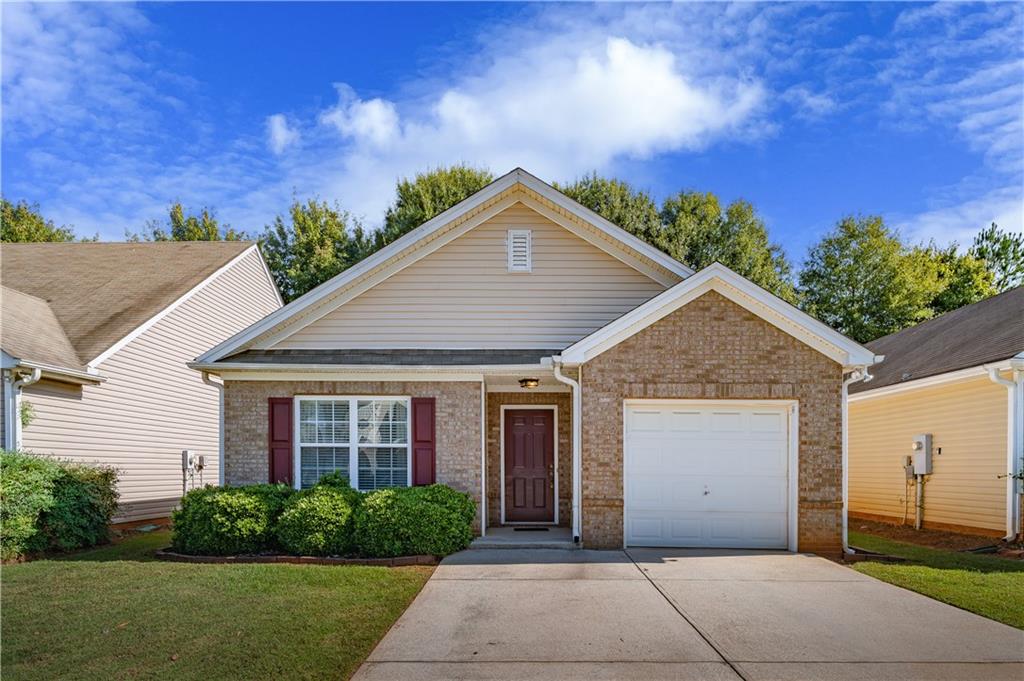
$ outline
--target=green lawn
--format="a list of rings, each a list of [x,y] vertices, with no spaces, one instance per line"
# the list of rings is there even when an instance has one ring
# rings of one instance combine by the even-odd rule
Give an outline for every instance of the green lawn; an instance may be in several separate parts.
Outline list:
[[[850,544],[864,549],[905,558],[913,562],[898,564],[889,564],[877,562],[862,562],[855,564],[854,569],[871,576],[1018,628],[1024,628],[1024,562],[981,554],[972,554],[934,549],[890,540],[872,535],[850,532]]]
[[[282,565],[201,565],[154,561],[153,551],[170,544],[167,531],[138,536],[119,544],[66,557],[3,567],[0,588],[2,612],[2,666],[4,677],[22,680],[172,678],[176,679],[279,678],[321,678],[344,679],[351,675],[423,586],[432,569],[424,567],[392,568],[353,566]]]

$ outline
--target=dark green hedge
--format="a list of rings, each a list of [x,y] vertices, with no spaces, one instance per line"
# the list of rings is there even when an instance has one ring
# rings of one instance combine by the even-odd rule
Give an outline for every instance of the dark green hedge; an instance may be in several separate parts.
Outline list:
[[[192,491],[183,498],[181,509],[174,514],[173,548],[179,552],[197,555],[223,555],[277,551],[301,555],[358,555],[368,557],[387,557],[418,554],[446,555],[465,548],[472,539],[472,524],[476,511],[472,497],[443,485],[379,490],[366,494],[353,490],[343,476],[334,474],[323,477],[311,490],[296,492],[283,485],[258,485],[230,488],[210,487]]]
[[[27,553],[49,550],[69,550],[94,545],[109,540],[109,522],[117,508],[116,470],[109,467],[83,465],[22,452],[5,451],[0,451],[0,555],[4,560],[16,558]]]

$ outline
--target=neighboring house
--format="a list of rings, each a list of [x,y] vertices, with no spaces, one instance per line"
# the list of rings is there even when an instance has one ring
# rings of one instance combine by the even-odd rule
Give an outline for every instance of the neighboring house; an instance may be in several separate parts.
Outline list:
[[[632,545],[754,547],[838,553],[844,540],[842,422],[845,376],[875,362],[874,354],[718,264],[696,273],[518,168],[326,283],[201,356],[192,367],[221,376],[225,384],[224,467],[226,484],[282,481],[304,488],[328,471],[341,470],[360,488],[442,482],[471,493],[480,507],[477,531],[513,524],[563,524],[588,548]]]
[[[871,370],[874,379],[851,387],[849,412],[850,512],[859,518],[914,523],[916,481],[905,475],[903,457],[911,455],[914,436],[931,435],[933,472],[923,478],[923,527],[1012,537],[1021,531],[1020,498],[1024,427],[1024,288],[1018,288],[871,342],[868,347],[886,358]]]
[[[170,242],[166,243],[71,243],[3,244],[0,250],[3,289],[0,293],[4,446],[85,462],[98,462],[118,468],[121,505],[115,520],[126,521],[166,516],[177,502],[183,490],[182,449],[205,457],[204,483],[219,482],[219,390],[185,365],[198,354],[282,306],[279,295],[255,244],[234,242]],[[20,415],[23,406],[31,415],[30,422],[22,428]]]

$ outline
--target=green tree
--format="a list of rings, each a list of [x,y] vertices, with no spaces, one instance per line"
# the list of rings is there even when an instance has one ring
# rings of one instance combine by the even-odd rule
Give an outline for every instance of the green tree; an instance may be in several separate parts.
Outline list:
[[[456,165],[445,168],[440,168],[417,174],[413,180],[406,178],[399,181],[396,187],[396,200],[387,210],[382,228],[373,233],[376,249],[386,246],[420,225],[472,195],[493,181],[493,176],[489,171],[464,165]]]
[[[995,222],[989,227],[980,231],[975,237],[969,254],[986,262],[994,277],[994,286],[1000,292],[1024,285],[1024,232],[1015,233],[1002,231]]]
[[[221,225],[212,211],[205,207],[201,209],[198,215],[188,214],[180,202],[175,202],[168,208],[168,219],[164,222],[150,221],[141,235],[125,231],[126,241],[243,241],[249,238],[245,232],[235,230],[227,225]]]
[[[4,197],[0,201],[0,242],[68,242],[76,240],[73,229],[68,226],[56,226],[52,220],[47,220],[41,215],[37,204],[29,204],[23,200],[13,204]]]
[[[935,316],[979,301],[998,293],[994,283],[994,274],[985,260],[980,259],[969,253],[961,254],[957,251],[959,246],[955,243],[943,249],[931,244],[925,247],[918,247],[921,257],[934,259],[940,291],[929,305]]]
[[[867,342],[910,326],[933,316],[932,304],[943,289],[936,258],[925,249],[907,247],[896,232],[886,226],[880,216],[843,218],[833,230],[812,247],[799,277],[802,295],[801,303],[806,311],[859,342]]]
[[[672,257],[698,270],[717,261],[785,300],[795,303],[796,295],[792,280],[792,268],[780,245],[771,242],[765,224],[750,203],[740,200],[734,201],[723,210],[718,198],[712,193],[683,191],[665,200],[661,213],[662,233],[654,243]]]
[[[332,207],[326,202],[310,199],[304,203],[294,200],[290,208],[289,219],[278,215],[272,224],[267,226],[261,239],[261,248],[276,282],[285,300],[293,300],[350,267],[372,251],[372,241],[358,221],[336,205]]]
[[[563,185],[555,184],[556,189],[623,229],[657,247],[662,248],[662,225],[656,204],[646,192],[636,190],[627,183],[620,180],[599,177],[595,172],[571,183]]]

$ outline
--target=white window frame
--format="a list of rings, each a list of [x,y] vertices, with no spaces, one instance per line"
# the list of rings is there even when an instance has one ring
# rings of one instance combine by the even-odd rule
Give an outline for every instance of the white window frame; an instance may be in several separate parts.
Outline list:
[[[403,445],[367,445],[358,441],[358,402],[363,401],[400,401],[406,404],[406,443],[407,473],[406,486],[411,488],[413,471],[412,462],[412,429],[411,398],[407,396],[381,395],[295,395],[293,399],[293,488],[301,490],[301,446],[332,446],[338,448],[349,447],[349,484],[355,489],[359,489],[359,472],[358,451],[361,446],[399,448]],[[312,401],[349,402],[349,443],[340,445],[321,445],[314,443],[302,443],[301,438],[301,403]]]
[[[527,273],[532,272],[532,230],[528,229],[509,229],[507,232],[506,248],[507,252],[507,269],[509,273]],[[516,267],[514,262],[513,251],[513,240],[518,236],[525,236],[526,242],[526,258],[525,267]]]

